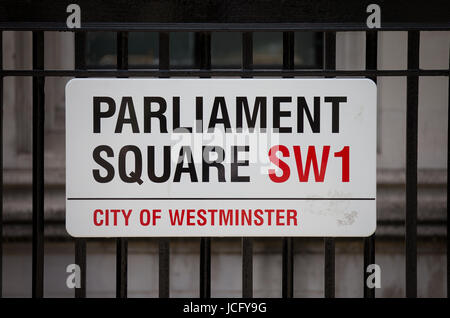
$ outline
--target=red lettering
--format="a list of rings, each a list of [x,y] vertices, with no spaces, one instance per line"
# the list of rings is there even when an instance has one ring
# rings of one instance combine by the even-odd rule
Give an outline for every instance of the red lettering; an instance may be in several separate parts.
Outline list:
[[[297,212],[296,210],[292,210],[288,209],[287,212],[287,224],[288,226],[291,225],[291,219],[296,227],[297,225]]]
[[[284,210],[283,209],[277,209],[276,212],[276,224],[277,226],[281,226],[286,225],[281,221],[285,218],[284,217],[282,213],[284,213]]]
[[[114,226],[117,226],[117,213],[120,212],[121,212],[121,210],[113,209],[115,210],[110,210],[111,214],[112,212],[114,216]]]
[[[277,183],[281,183],[286,181],[289,178],[290,174],[290,169],[288,165],[283,161],[279,159],[276,155],[279,150],[281,152],[283,157],[289,157],[289,151],[287,147],[283,145],[277,145],[272,147],[271,147],[269,151],[269,157],[270,161],[280,168],[282,170],[282,174],[281,176],[277,176],[275,172],[275,169],[269,169],[269,176],[272,181]]]
[[[140,213],[140,224],[144,226],[148,226],[150,223],[150,211],[146,209],[142,209]]]
[[[212,209],[207,211],[209,212],[211,216],[211,220],[210,221],[211,225],[215,225],[215,214],[217,211],[216,209]]]
[[[196,217],[192,214],[195,212],[195,209],[187,209],[187,225],[189,226],[193,226],[196,224],[193,222],[191,221]]]
[[[342,159],[342,182],[349,182],[349,150],[350,152],[349,146],[345,146],[342,151],[334,153],[334,156],[337,157],[341,157]]]
[[[200,209],[198,212],[198,217],[202,220],[197,221],[197,223],[199,226],[203,226],[206,225],[207,220],[206,219],[205,214],[206,216],[206,211],[204,209]]]
[[[128,221],[132,211],[131,208],[128,212],[128,213],[124,211],[126,210],[122,210],[122,213],[124,217],[125,221],[125,226],[128,226]]]
[[[153,220],[152,225],[155,226],[156,224],[156,220],[161,218],[160,214],[161,212],[161,210],[159,209],[155,209],[151,212],[153,212]]]
[[[320,172],[319,171],[316,154],[315,146],[309,146],[308,149],[305,169],[303,172],[303,164],[302,162],[300,146],[293,146],[294,150],[295,159],[296,161],[299,180],[301,182],[307,182],[309,178],[309,173],[311,164],[312,162],[316,182],[323,182],[324,180],[326,169],[330,148],[330,146],[323,146],[322,159],[321,163]]]
[[[233,211],[234,210],[230,209],[225,213],[226,212],[222,209],[220,209],[219,212],[219,225],[233,225],[233,217],[232,215]]]
[[[98,221],[97,218],[97,214],[103,215],[103,211],[99,209],[98,209],[94,211],[93,217],[94,221],[94,225],[99,226],[101,226],[103,224],[103,220]]]
[[[272,213],[275,211],[272,209],[266,209],[265,212],[269,215],[267,216],[268,220],[268,225],[271,225],[272,223]]]
[[[252,223],[252,216],[251,211],[247,214],[246,210],[244,209],[241,210],[242,216],[241,214],[242,218],[241,225],[244,225],[244,220],[246,221],[247,225],[251,225]]]
[[[185,210],[183,209],[182,208],[181,217],[178,211],[178,209],[176,209],[174,213],[172,213],[172,209],[169,209],[169,214],[172,227],[174,224],[175,226],[177,222],[179,224],[177,225],[182,225],[184,217]]]
[[[263,219],[262,217],[263,211],[259,209],[258,209],[254,211],[255,218],[258,220],[255,220],[255,225],[257,226],[261,226],[263,223]]]

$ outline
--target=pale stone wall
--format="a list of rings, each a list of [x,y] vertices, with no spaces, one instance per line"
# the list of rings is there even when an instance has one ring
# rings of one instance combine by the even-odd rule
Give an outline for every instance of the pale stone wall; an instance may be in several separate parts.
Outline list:
[[[239,239],[213,239],[212,244],[211,277],[211,297],[240,297],[242,292],[241,287],[241,247]],[[294,297],[324,297],[324,268],[323,241],[319,239],[295,239],[294,275]],[[128,297],[158,297],[158,245],[156,240],[129,241],[128,286]],[[199,239],[185,241],[172,239],[170,262],[170,297],[199,297]],[[281,297],[282,239],[256,239],[254,249],[254,297]],[[87,242],[87,297],[115,297],[115,245],[113,240]],[[336,239],[336,297],[363,297],[363,273],[362,240]],[[445,246],[443,242],[421,241],[418,246],[418,297],[446,297]],[[376,262],[381,268],[381,288],[376,290],[377,297],[405,297],[405,284],[403,246],[402,241],[381,239],[377,241],[376,254]],[[31,297],[31,243],[12,243],[6,245],[5,252],[3,278],[5,297]],[[52,242],[45,245],[45,297],[73,297],[74,291],[66,287],[66,266],[74,262],[74,247],[72,243],[58,243]]]

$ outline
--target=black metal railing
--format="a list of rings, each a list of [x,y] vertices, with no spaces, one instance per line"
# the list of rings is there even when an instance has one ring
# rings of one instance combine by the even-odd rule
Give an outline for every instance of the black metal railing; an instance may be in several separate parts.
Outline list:
[[[32,297],[44,297],[44,162],[45,78],[49,76],[58,77],[155,77],[188,76],[193,77],[238,76],[245,78],[257,76],[292,77],[367,77],[376,81],[378,76],[402,76],[407,78],[406,177],[405,255],[406,297],[417,297],[417,168],[418,146],[418,80],[420,76],[450,76],[449,69],[425,70],[419,69],[420,30],[450,30],[450,22],[437,13],[431,17],[433,23],[428,23],[426,19],[428,13],[418,8],[410,15],[410,19],[417,19],[417,23],[400,17],[398,24],[393,17],[379,30],[368,29],[363,22],[353,23],[365,16],[365,12],[354,13],[355,9],[346,12],[334,5],[327,9],[332,11],[328,17],[320,17],[321,9],[312,6],[308,15],[301,13],[297,19],[287,12],[286,19],[270,17],[271,11],[261,11],[268,23],[257,21],[258,15],[252,16],[249,23],[244,12],[239,20],[239,12],[230,11],[234,16],[217,18],[221,23],[210,22],[214,15],[204,23],[197,22],[205,17],[195,13],[196,7],[203,5],[194,1],[192,17],[186,18],[186,23],[168,18],[166,23],[160,19],[166,19],[164,14],[153,23],[135,22],[119,22],[123,19],[114,20],[114,14],[129,21],[134,17],[119,11],[115,4],[110,21],[103,15],[96,24],[94,12],[88,12],[88,22],[84,23],[81,29],[71,30],[75,32],[75,70],[44,70],[44,41],[45,31],[69,31],[60,18],[64,13],[54,13],[59,4],[52,7],[46,21],[44,5],[51,2],[43,1],[41,6],[35,5],[35,16],[44,15],[41,20],[30,18],[34,11],[12,12],[10,16],[0,13],[0,105],[3,112],[3,77],[20,76],[33,77],[33,162],[32,210],[33,214],[32,259]],[[408,32],[408,66],[406,70],[377,70],[377,37],[380,30],[402,30]],[[29,70],[4,70],[2,63],[2,33],[7,30],[27,30],[33,32],[33,68]],[[86,69],[86,31],[112,31],[117,33],[117,70]],[[340,31],[366,31],[366,70],[336,70],[336,34]],[[211,35],[212,31],[242,32],[242,69],[211,69]],[[159,32],[159,69],[128,69],[128,35],[130,31]],[[283,69],[254,69],[253,64],[253,32],[276,31],[283,32]],[[324,32],[323,69],[296,69],[294,63],[294,35],[296,31],[309,31]],[[196,32],[196,69],[170,69],[170,32],[189,31]],[[294,273],[294,238],[282,238],[282,297],[289,298],[294,297],[294,275],[300,273]],[[211,238],[200,238],[200,297],[208,299],[211,295]],[[116,238],[116,297],[127,297],[127,238]],[[242,238],[242,297],[253,297],[253,238]],[[325,297],[335,297],[335,238],[324,238],[325,267],[324,292]],[[170,238],[160,238],[159,243],[159,297],[169,297]],[[86,246],[90,240],[75,239],[75,262],[81,268],[81,288],[75,289],[75,297],[86,297]],[[375,262],[375,235],[364,239],[364,274],[362,279],[364,286],[364,297],[375,297],[375,290],[366,286],[367,266]],[[3,165],[3,115],[0,111],[0,165]],[[3,206],[0,204],[0,236],[3,236]],[[3,203],[3,168],[0,173],[0,199]],[[447,292],[449,287],[449,259],[447,250]],[[0,240],[0,275],[2,270],[2,240]],[[447,186],[447,219],[450,215],[448,202],[450,191]],[[301,4],[311,5],[312,1],[297,1]],[[338,24],[340,13],[344,22]],[[390,9],[398,4],[386,4]],[[446,3],[442,1],[430,1],[437,4]],[[450,152],[448,152],[448,164],[450,164]],[[447,247],[450,242],[447,234]],[[231,1],[229,5],[238,5]],[[169,1],[171,5],[177,1]],[[12,2],[5,5],[13,6]]]

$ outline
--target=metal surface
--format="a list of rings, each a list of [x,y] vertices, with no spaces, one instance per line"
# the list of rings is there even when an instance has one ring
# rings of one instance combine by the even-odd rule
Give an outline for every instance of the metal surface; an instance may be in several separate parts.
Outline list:
[[[294,243],[293,238],[283,238],[282,261],[282,298],[293,298],[294,290]],[[290,70],[294,70],[294,32],[283,32],[283,69]]]
[[[335,298],[335,238],[324,238],[324,261],[325,263],[324,268],[325,272],[324,273],[325,279],[324,294],[326,298]],[[326,32],[324,40],[324,68],[329,69],[336,69],[336,32]]]
[[[211,298],[211,238],[201,238],[200,247],[200,298]],[[207,70],[211,68],[211,34],[208,32],[201,32],[196,34],[196,42],[195,46],[196,54],[196,63],[200,69],[204,69]],[[203,77],[210,77],[208,76],[200,76]]]
[[[447,143],[448,141],[447,148],[447,231],[446,236],[447,234],[447,297],[450,297],[450,206],[449,202],[450,198],[450,144],[450,76],[448,79],[448,106],[447,137]],[[449,70],[450,68],[450,50],[449,52]]]
[[[215,69],[211,70],[195,69],[174,69],[170,70],[148,69],[116,70],[93,69],[91,70],[5,70],[0,71],[0,75],[5,77],[10,76],[35,76],[68,77],[72,76],[79,77],[123,77],[127,76],[134,77],[167,77],[171,76],[180,77],[200,77],[223,76],[239,76],[244,77],[263,76],[286,77],[300,76],[323,77],[333,77],[340,76],[353,77],[392,76],[396,77],[401,76],[449,76],[450,72],[448,69],[435,69],[423,70],[419,69],[399,70],[334,70],[330,69],[318,70],[307,70],[303,69],[285,70],[263,69],[241,70],[243,69]]]
[[[3,78],[4,77],[0,76],[0,169],[0,229],[0,299],[3,295],[3,235]],[[3,68],[3,32],[0,31],[0,70],[4,69]]]
[[[159,298],[170,298],[170,242],[169,238],[160,238],[159,241]]]
[[[75,264],[79,265],[80,271],[80,288],[75,288],[75,298],[86,298],[86,273],[87,269],[86,264],[86,239],[78,238],[75,241]],[[79,32],[75,34],[75,69],[86,69],[86,33]]]
[[[244,237],[241,239],[242,251],[242,297],[247,298],[253,297],[253,238]],[[251,70],[253,67],[253,35],[250,31],[242,34],[242,70]]]
[[[44,294],[43,286],[44,288],[44,130],[45,112],[44,77],[40,76],[33,76],[33,124],[32,169],[32,192],[33,196],[32,201],[32,208],[33,214],[32,221],[33,225],[32,238],[32,294],[33,298],[42,298]],[[44,69],[44,32],[40,31],[33,31],[32,39],[33,53],[33,69]]]
[[[128,257],[128,240],[125,238],[117,238],[116,245],[116,298],[127,298],[127,291]],[[128,32],[117,32],[117,68],[125,70],[128,68]]]
[[[292,31],[299,29],[322,31],[367,30],[366,20],[369,14],[365,10],[373,0],[347,0],[344,5],[338,1],[320,0],[287,0],[283,1],[263,0],[242,1],[238,0],[213,0],[209,1],[197,0],[186,1],[180,0],[162,0],[148,1],[144,0],[112,1],[107,2],[107,10],[99,9],[106,6],[104,0],[78,0],[82,15],[82,30],[139,31],[225,31],[229,30],[242,31],[272,30],[283,31]],[[396,1],[380,0],[376,2],[382,7],[382,22],[380,30],[406,30],[410,29],[433,30],[449,29],[448,20],[448,0],[430,0],[426,2],[419,0],[400,0]],[[49,0],[30,2],[26,0],[4,0],[0,5],[0,28],[11,30],[33,29],[38,30],[67,30],[66,21],[67,15],[66,10],[67,2],[63,1],[57,2]]]
[[[417,297],[417,187],[418,129],[418,76],[407,76],[407,83],[406,138],[406,211],[405,224],[406,228],[405,243],[405,248],[406,296],[409,298]],[[419,54],[420,32],[416,31],[408,31],[408,68],[419,68]]]
[[[211,296],[211,238],[201,238],[200,243],[200,298],[210,298]]]
[[[370,288],[367,284],[367,280],[370,274],[367,271],[369,264],[375,264],[375,234],[367,238],[364,238],[364,255],[363,282],[364,298],[375,298],[375,288]],[[378,31],[367,31],[366,34],[366,69],[371,70],[377,70],[377,59],[378,37]],[[371,78],[376,84],[377,80],[376,76],[372,76],[368,78]]]
[[[253,239],[248,237],[244,237],[241,239],[242,249],[242,297],[247,298],[253,298]]]
[[[159,241],[159,298],[166,298],[170,297],[170,238],[160,238]],[[159,70],[168,70],[170,67],[170,34],[166,32],[160,32],[159,35]]]

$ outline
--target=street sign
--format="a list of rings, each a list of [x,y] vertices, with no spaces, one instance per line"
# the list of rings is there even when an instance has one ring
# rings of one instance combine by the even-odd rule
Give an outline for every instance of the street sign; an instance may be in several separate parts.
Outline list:
[[[66,85],[66,229],[74,237],[126,237],[249,236],[370,236],[376,229],[376,85],[369,79],[73,79]]]

